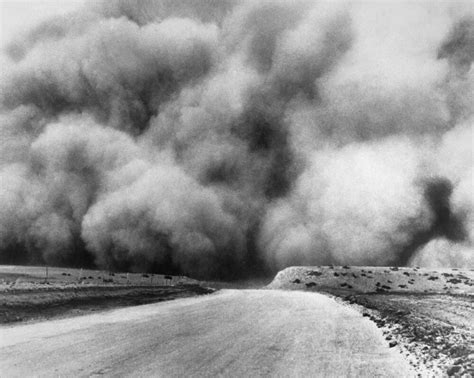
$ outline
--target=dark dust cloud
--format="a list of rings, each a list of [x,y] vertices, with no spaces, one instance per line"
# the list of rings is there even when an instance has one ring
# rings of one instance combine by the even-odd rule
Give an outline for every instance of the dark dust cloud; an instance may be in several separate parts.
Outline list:
[[[290,265],[326,264],[403,265],[473,267],[474,219],[473,178],[474,75],[474,14],[472,2],[354,3],[349,2],[184,0],[144,1],[111,0],[89,3],[73,14],[55,17],[33,27],[29,32],[14,37],[6,47],[0,82],[0,262],[102,267],[106,269],[184,273],[199,277],[238,278],[270,273]]]

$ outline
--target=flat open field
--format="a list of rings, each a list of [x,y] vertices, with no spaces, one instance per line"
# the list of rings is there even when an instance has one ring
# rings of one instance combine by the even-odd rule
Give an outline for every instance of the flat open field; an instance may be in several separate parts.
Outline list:
[[[215,290],[200,286],[198,281],[185,277],[174,276],[169,280],[164,275],[131,273],[114,273],[95,270],[87,270],[64,268],[49,268],[46,274],[46,267],[0,266],[0,323],[5,323],[73,316],[112,308],[144,304],[211,293]]]
[[[0,265],[0,291],[12,289],[32,289],[49,287],[98,286],[136,285],[143,286],[159,286],[175,284],[197,284],[199,281],[183,276],[172,276],[172,279],[165,279],[166,275],[160,274],[132,273],[117,273],[101,270],[78,269],[54,267],[24,266],[4,265]]]

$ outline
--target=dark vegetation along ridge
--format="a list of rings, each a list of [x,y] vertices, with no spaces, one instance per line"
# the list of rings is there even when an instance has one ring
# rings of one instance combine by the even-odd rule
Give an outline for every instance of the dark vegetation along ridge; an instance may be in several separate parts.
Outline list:
[[[469,377],[474,376],[474,337],[473,333],[474,293],[474,272],[451,269],[426,269],[420,268],[327,266],[329,267],[296,267],[285,269],[279,273],[268,287],[278,289],[317,291],[333,295],[338,300],[356,307],[362,315],[373,321],[382,331],[389,347],[396,347],[403,353],[417,371],[423,375],[428,371],[431,376],[443,375]]]

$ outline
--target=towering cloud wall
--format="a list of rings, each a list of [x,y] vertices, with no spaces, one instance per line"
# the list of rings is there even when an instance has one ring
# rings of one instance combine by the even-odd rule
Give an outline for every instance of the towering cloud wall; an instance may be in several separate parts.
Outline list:
[[[474,16],[470,3],[333,3],[309,1],[114,1],[88,3],[76,13],[47,20],[13,39],[4,51],[7,67],[2,68],[0,80],[0,261],[4,263],[42,263],[99,267],[124,270],[177,271],[203,277],[237,277],[267,273],[291,265],[318,264],[410,264],[472,267],[474,263],[473,145],[474,107]]]

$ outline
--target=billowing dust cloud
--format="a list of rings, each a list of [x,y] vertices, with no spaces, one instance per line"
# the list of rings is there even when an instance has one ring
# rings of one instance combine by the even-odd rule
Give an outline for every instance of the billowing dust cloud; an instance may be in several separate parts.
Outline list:
[[[299,1],[160,0],[150,1],[106,0],[85,5],[76,13],[51,19],[14,38],[4,51],[7,66],[1,69],[0,254],[1,263],[42,263],[136,271],[179,272],[200,277],[232,278],[269,273],[290,265],[323,264],[456,266],[473,267],[474,217],[473,176],[474,76],[474,15],[470,2],[358,3]]]

